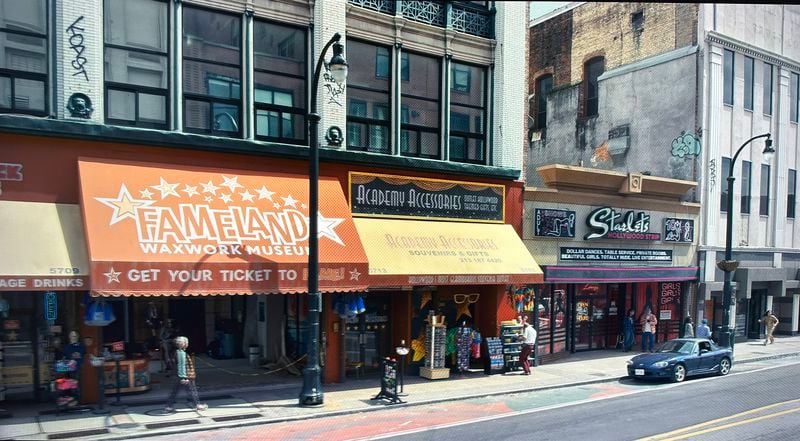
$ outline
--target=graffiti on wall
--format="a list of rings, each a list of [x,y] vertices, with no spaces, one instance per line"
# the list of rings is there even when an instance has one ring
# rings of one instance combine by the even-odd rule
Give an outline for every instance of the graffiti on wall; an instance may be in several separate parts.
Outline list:
[[[335,104],[342,108],[340,97],[344,94],[345,88],[345,83],[337,83],[326,66],[326,70],[323,74],[324,86],[328,91],[329,95],[329,99],[328,104]]]
[[[85,66],[88,62],[87,58],[83,55],[86,49],[84,42],[84,34],[85,29],[79,25],[84,18],[84,16],[80,16],[66,29],[66,33],[69,34],[69,44],[71,49],[75,52],[75,56],[72,61],[71,64],[74,70],[73,76],[82,76],[88,82],[90,81]]]
[[[698,128],[695,133],[688,133],[684,130],[676,137],[671,142],[669,165],[671,172],[671,177],[678,179],[692,179],[692,168],[695,158],[699,157],[701,150],[701,143],[700,138],[702,129]]]

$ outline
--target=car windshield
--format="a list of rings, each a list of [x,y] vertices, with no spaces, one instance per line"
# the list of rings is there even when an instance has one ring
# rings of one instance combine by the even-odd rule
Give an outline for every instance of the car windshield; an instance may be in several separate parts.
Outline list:
[[[674,340],[666,342],[659,348],[658,352],[667,353],[672,353],[691,354],[694,346],[694,342],[688,341]]]

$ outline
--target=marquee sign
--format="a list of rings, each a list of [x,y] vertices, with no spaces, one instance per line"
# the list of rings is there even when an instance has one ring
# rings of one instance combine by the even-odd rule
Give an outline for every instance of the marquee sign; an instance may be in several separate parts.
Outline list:
[[[634,240],[657,241],[661,239],[661,233],[650,233],[650,216],[643,211],[637,212],[632,210],[624,213],[618,211],[610,207],[602,207],[594,210],[587,216],[586,223],[590,232],[584,236],[584,240],[608,239],[623,240]]]

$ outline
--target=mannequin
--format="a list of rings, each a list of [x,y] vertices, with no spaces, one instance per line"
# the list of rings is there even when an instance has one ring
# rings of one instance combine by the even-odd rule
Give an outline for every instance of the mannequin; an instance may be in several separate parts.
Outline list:
[[[83,343],[80,342],[80,338],[79,334],[75,331],[71,331],[69,334],[69,339],[70,343],[65,347],[64,352],[64,357],[70,359],[75,359],[79,369],[82,364],[85,355],[86,349]]]

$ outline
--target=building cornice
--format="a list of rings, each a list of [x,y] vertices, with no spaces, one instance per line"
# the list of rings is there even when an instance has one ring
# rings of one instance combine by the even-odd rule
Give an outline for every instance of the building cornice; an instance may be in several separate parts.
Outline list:
[[[31,117],[25,116],[0,114],[0,133],[10,133],[51,137],[116,142],[139,145],[246,155],[304,160],[308,158],[308,147],[252,140],[227,138],[179,132],[157,130]],[[508,168],[482,165],[458,163],[410,157],[385,155],[366,152],[350,151],[322,147],[319,152],[321,160],[330,162],[373,166],[391,169],[412,170],[451,174],[502,180],[519,180],[520,170]]]
[[[706,36],[706,42],[724,47],[762,60],[772,64],[796,71],[800,71],[800,63],[783,56],[757,47],[725,35],[712,31],[707,31]]]

